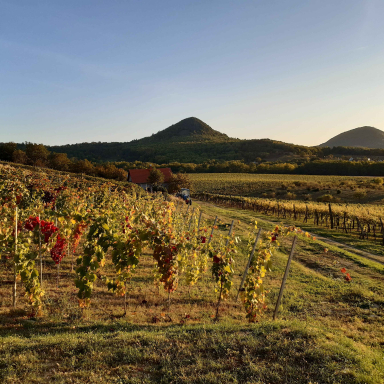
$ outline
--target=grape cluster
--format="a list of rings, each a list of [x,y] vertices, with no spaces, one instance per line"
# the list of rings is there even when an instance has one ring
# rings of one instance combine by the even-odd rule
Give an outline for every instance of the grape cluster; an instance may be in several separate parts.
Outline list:
[[[164,289],[169,292],[176,290],[178,283],[178,270],[176,264],[175,266],[176,257],[175,257],[178,252],[178,250],[176,246],[160,244],[155,247],[153,255],[154,259],[157,261],[157,265],[158,271],[161,276],[160,281],[164,285]]]
[[[41,220],[40,224],[42,233],[44,236],[44,242],[47,243],[48,243],[49,239],[53,233],[57,232],[58,230],[59,229],[55,226],[54,226],[53,222],[48,222]]]
[[[50,252],[51,256],[51,257],[56,264],[59,264],[64,256],[65,256],[65,251],[64,251],[66,243],[66,239],[61,237],[60,235],[57,235],[57,239],[56,243]]]
[[[40,222],[40,221],[39,217],[33,217],[31,216],[26,220],[24,228],[32,232],[36,227],[37,226],[39,226]]]
[[[40,228],[42,233],[44,236],[44,242],[47,244],[52,234],[58,231],[58,228],[52,223],[54,222],[49,222],[42,220],[39,219],[39,217],[34,217],[30,216],[26,221],[24,227],[26,229],[30,231],[31,231],[35,230],[36,226]]]

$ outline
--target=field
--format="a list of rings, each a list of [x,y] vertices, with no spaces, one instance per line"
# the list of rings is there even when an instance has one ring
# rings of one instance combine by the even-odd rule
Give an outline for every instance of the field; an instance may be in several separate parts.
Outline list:
[[[208,383],[378,383],[384,382],[383,265],[296,232],[289,234],[280,226],[279,248],[273,239],[276,229],[255,212],[221,207],[205,202],[193,205],[194,211],[177,202],[165,202],[162,197],[138,196],[121,185],[67,178],[65,190],[60,190],[52,201],[41,205],[40,197],[48,201],[47,190],[54,192],[58,183],[62,183],[55,174],[20,174],[16,179],[14,173],[2,175],[1,197],[3,201],[1,222],[2,260],[1,269],[0,308],[0,379],[2,383]],[[34,260],[33,270],[39,267],[37,226],[30,232],[30,214],[40,212],[41,219],[57,219],[60,233],[72,244],[79,223],[89,223],[81,234],[77,249],[61,255],[59,267],[51,257],[51,239],[42,247],[43,271],[42,286],[38,275],[25,273],[31,270],[27,260]],[[259,227],[263,230],[263,237],[245,289],[245,295],[250,292],[253,275],[266,290],[265,303],[263,294],[256,295],[261,304],[254,322],[248,322],[245,296],[235,300],[241,277],[249,255],[249,238],[252,242]],[[271,319],[294,235],[298,236],[298,243],[277,321]],[[16,207],[26,228],[20,230],[17,245],[31,248],[21,263],[9,250],[15,245],[15,233],[8,229]],[[164,251],[171,245],[178,248],[177,257],[159,256],[159,238]],[[24,176],[40,188],[31,195],[23,192]],[[15,264],[18,271],[16,308],[12,307]],[[224,278],[232,281],[218,306],[220,287]],[[211,244],[201,238],[208,237],[216,216],[218,220]],[[270,254],[272,265],[262,271],[264,257]],[[234,220],[234,233],[228,238],[228,229]],[[131,248],[133,239],[144,246]],[[208,263],[202,268],[198,267],[196,260]],[[97,243],[98,251],[91,253]],[[92,255],[90,268],[88,255]]]
[[[248,197],[260,197],[287,200],[315,201],[319,200],[337,202],[381,204],[384,199],[384,187],[382,178],[366,177],[334,176],[328,176],[268,174],[240,174],[236,173],[230,174],[208,174],[189,174],[194,186],[194,192],[199,193],[205,192],[209,193],[229,195],[236,195]],[[327,195],[326,199],[323,195]]]

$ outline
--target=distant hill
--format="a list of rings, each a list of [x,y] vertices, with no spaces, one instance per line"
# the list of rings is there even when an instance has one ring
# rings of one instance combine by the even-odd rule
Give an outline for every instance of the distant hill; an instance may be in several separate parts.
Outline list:
[[[267,139],[255,140],[242,140],[233,138],[212,128],[206,123],[195,117],[189,117],[149,137],[129,142],[99,143],[85,143],[48,147],[52,152],[65,153],[71,158],[86,159],[97,162],[116,161],[139,161],[160,163],[175,162],[182,162],[201,163],[212,159],[219,160],[235,160],[256,161],[258,157],[265,159],[310,153],[312,150],[307,147],[279,142]]]
[[[320,147],[337,147],[341,146],[346,147],[353,147],[376,148],[384,148],[384,131],[378,129],[373,127],[367,126],[352,129],[335,136],[326,142],[320,145]]]
[[[135,145],[157,144],[160,142],[190,142],[225,141],[234,140],[236,139],[231,139],[225,134],[213,129],[208,125],[196,117],[191,117],[182,120],[179,122],[149,137],[148,137],[130,142]]]
[[[212,128],[206,123],[195,117],[189,117],[149,137],[129,142],[113,142],[109,143],[95,142],[46,147],[51,151],[59,153],[66,153],[70,159],[87,159],[94,162],[134,161],[151,162],[162,164],[173,162],[188,163],[201,163],[213,160],[223,161],[232,160],[243,160],[247,162],[270,161],[283,161],[298,160],[312,156],[316,156],[322,158],[327,155],[348,156],[362,155],[370,157],[375,156],[384,156],[384,149],[370,149],[361,147],[368,147],[368,138],[375,144],[375,148],[384,148],[384,132],[372,127],[364,127],[349,131],[337,136],[321,146],[309,147],[265,139],[243,140],[233,138]],[[357,141],[332,142],[340,137],[354,135],[355,131],[359,132]],[[19,145],[19,149],[24,149],[23,145]]]

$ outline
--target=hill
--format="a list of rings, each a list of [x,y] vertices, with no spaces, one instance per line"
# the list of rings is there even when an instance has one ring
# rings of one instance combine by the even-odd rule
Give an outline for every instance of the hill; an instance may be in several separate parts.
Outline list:
[[[237,160],[254,161],[259,157],[264,159],[295,155],[308,154],[314,151],[307,147],[280,142],[267,139],[255,140],[242,140],[233,138],[212,128],[206,123],[195,117],[189,117],[149,137],[129,142],[98,143],[97,142],[48,147],[50,151],[67,154],[69,158],[86,159],[97,162],[114,161],[140,161],[160,163],[175,162],[186,162],[201,163],[212,159],[221,160]]]
[[[362,127],[337,136],[334,139],[350,132],[362,130],[362,137],[352,142],[350,147],[338,145],[338,141],[330,144],[333,139],[319,146],[311,147],[286,143],[268,139],[239,140],[231,137],[212,128],[206,123],[195,117],[189,117],[149,137],[129,142],[95,142],[46,147],[51,151],[58,153],[66,153],[69,158],[81,160],[86,159],[96,163],[122,161],[131,162],[138,161],[162,164],[173,162],[190,163],[202,163],[213,160],[221,161],[236,160],[242,160],[246,162],[275,161],[301,161],[306,158],[323,158],[329,155],[342,156],[384,156],[384,136],[384,132],[372,127]],[[362,146],[368,147],[368,143],[362,140],[370,136],[376,144],[376,149],[362,148]],[[26,150],[24,144],[19,144],[18,149]],[[381,147],[377,146],[379,142],[383,143]]]
[[[380,148],[384,148],[384,131],[378,129],[373,127],[367,126],[352,129],[335,136],[326,142],[320,145],[320,147],[336,147],[338,146],[349,147]]]
[[[191,117],[182,120],[179,122],[151,136],[132,142],[137,145],[150,144],[156,144],[160,142],[191,142],[224,141],[235,140],[230,138],[225,134],[213,129],[207,124],[195,117]]]

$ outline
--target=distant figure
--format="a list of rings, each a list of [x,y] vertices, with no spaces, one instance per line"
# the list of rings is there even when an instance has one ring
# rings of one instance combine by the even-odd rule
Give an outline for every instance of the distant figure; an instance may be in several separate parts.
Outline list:
[[[189,201],[189,205],[192,205],[192,199],[190,197]]]

